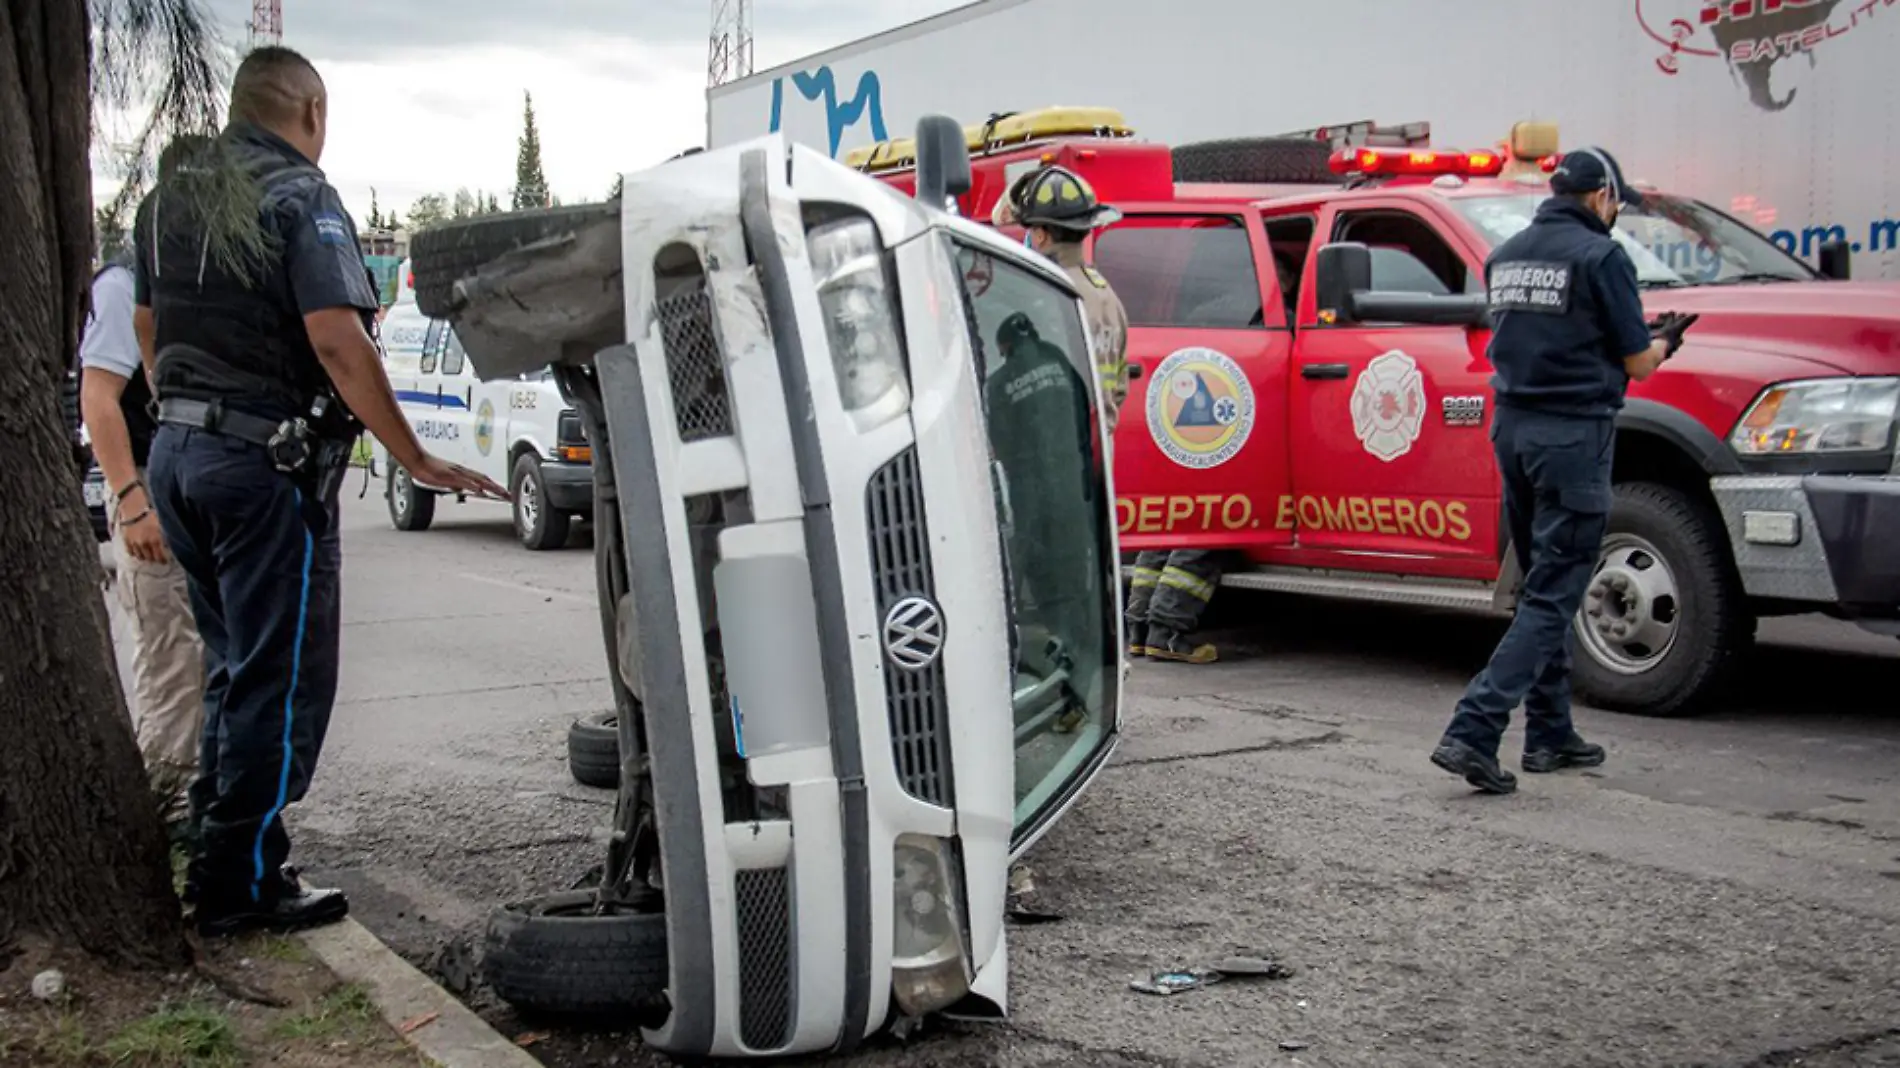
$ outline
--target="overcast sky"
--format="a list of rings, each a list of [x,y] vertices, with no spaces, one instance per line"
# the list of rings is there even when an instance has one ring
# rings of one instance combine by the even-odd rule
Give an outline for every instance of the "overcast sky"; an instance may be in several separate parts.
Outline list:
[[[372,187],[384,208],[404,211],[421,194],[466,188],[496,193],[505,202],[513,181],[525,89],[533,94],[546,174],[556,195],[569,202],[602,198],[619,172],[652,165],[705,140],[706,54],[712,0],[283,0],[284,43],[312,58],[330,92],[330,130],[322,165],[360,221],[368,215]],[[957,6],[964,0],[755,0],[755,67],[761,70]],[[245,44],[250,0],[206,0],[233,47]],[[96,174],[100,187],[117,185],[112,174]]]

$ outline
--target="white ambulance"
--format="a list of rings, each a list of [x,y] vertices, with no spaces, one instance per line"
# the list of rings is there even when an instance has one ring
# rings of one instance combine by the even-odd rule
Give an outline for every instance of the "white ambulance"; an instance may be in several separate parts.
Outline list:
[[[426,317],[416,305],[411,268],[404,263],[397,297],[380,327],[385,366],[397,399],[425,448],[435,455],[478,471],[508,486],[513,494],[513,518],[517,537],[531,551],[562,548],[575,517],[591,517],[593,493],[591,450],[580,421],[547,370],[529,372],[516,378],[481,381],[467,360],[463,346],[447,322]],[[398,530],[423,531],[431,525],[440,493],[414,481],[379,441],[374,444],[378,471],[383,473],[390,519]]]

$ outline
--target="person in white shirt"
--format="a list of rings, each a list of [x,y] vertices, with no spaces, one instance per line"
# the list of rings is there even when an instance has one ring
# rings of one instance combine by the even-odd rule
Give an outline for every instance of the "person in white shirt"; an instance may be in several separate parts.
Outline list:
[[[187,790],[197,771],[204,715],[205,659],[190,603],[186,574],[169,554],[144,483],[144,470],[156,424],[134,324],[134,276],[127,264],[108,262],[93,280],[91,314],[82,338],[80,404],[96,461],[109,488],[106,507],[117,569],[114,586],[134,643],[133,686],[137,737],[155,793],[165,803],[167,823],[177,829],[188,818]]]

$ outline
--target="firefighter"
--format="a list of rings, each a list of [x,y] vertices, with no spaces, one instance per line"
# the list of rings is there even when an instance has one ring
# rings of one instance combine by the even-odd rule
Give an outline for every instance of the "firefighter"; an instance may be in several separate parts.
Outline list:
[[[318,165],[327,133],[327,92],[314,66],[294,51],[268,46],[251,51],[236,70],[221,153],[251,180],[266,253],[258,262],[235,262],[211,253],[209,215],[226,207],[201,192],[224,184],[181,173],[163,181],[141,206],[136,223],[135,324],[159,407],[149,464],[149,494],[166,545],[185,573],[209,669],[199,773],[189,795],[199,830],[186,880],[200,934],[219,937],[257,929],[288,930],[337,921],[348,911],[343,893],[306,887],[286,863],[290,849],[283,810],[303,797],[314,773],[335,699],[340,641],[340,551],[337,497],[352,444],[365,423],[418,482],[452,492],[506,496],[492,481],[425,453],[395,399],[368,329],[377,308],[352,221]]]
[[[1587,148],[1565,155],[1550,182],[1551,195],[1539,208],[1532,225],[1494,250],[1485,268],[1494,326],[1489,349],[1496,405],[1491,434],[1502,477],[1504,511],[1523,578],[1514,619],[1488,664],[1467,689],[1431,761],[1487,794],[1514,792],[1516,778],[1496,758],[1513,709],[1523,703],[1527,724],[1522,769],[1529,774],[1602,765],[1606,751],[1578,736],[1571,719],[1569,636],[1598,558],[1611,507],[1615,420],[1630,380],[1647,379],[1676,348],[1691,319],[1671,317],[1654,332],[1645,319],[1633,261],[1611,236],[1620,207],[1642,203],[1607,152]]]
[[[1026,229],[1029,246],[1058,263],[1080,292],[1101,387],[1104,423],[1110,442],[1127,392],[1126,348],[1128,325],[1125,309],[1104,275],[1085,262],[1084,245],[1089,233],[1121,219],[1119,210],[1100,203],[1088,182],[1065,167],[1052,165],[1025,175],[998,202],[991,219],[1000,228],[1019,223]]]

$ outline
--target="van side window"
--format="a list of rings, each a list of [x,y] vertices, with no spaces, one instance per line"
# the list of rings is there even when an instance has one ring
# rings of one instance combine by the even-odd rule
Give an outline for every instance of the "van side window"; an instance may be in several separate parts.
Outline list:
[[[1316,230],[1317,220],[1310,216],[1265,219],[1264,228],[1285,305],[1287,323],[1296,321],[1300,289],[1311,243]]]
[[[1460,256],[1430,225],[1411,213],[1383,210],[1341,214],[1336,240],[1366,244],[1371,251],[1372,285],[1373,291],[1414,293],[1440,296],[1477,291],[1469,288],[1474,281]]]
[[[460,376],[463,372],[465,361],[465,350],[452,328],[444,330],[446,342],[441,359],[441,373],[446,376]]]
[[[431,320],[426,332],[419,359],[419,372],[425,374],[435,373],[437,366],[437,356],[443,335],[447,330],[447,324],[440,320]]]
[[[1228,217],[1156,217],[1133,217],[1097,235],[1093,260],[1124,303],[1131,325],[1239,329],[1258,328],[1264,325],[1262,302],[1249,235],[1239,219]]]

